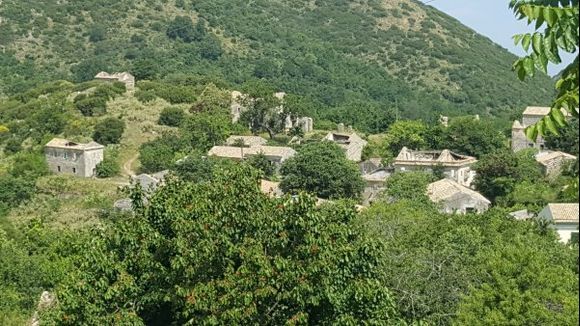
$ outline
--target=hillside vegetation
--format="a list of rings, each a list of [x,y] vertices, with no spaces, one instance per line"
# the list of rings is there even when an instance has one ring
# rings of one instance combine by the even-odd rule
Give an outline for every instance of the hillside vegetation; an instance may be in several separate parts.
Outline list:
[[[385,1],[381,0],[308,0],[247,1],[237,0],[142,0],[54,1],[32,2],[4,0],[0,10],[0,93],[10,95],[43,81],[59,79],[87,81],[99,70],[119,71],[128,70],[141,79],[163,79],[186,85],[199,78],[230,88],[236,88],[249,80],[263,79],[279,90],[299,95],[313,116],[354,124],[395,115],[406,118],[433,118],[443,112],[452,115],[476,113],[507,117],[525,105],[548,104],[553,92],[553,82],[544,74],[526,83],[520,83],[510,70],[515,56],[441,12],[412,0]]]

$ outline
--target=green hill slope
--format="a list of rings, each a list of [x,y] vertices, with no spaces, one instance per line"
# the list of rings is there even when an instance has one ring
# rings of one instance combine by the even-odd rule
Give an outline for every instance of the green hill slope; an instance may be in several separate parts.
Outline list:
[[[0,10],[0,94],[10,95],[43,81],[58,79],[85,81],[101,70],[129,70],[140,78],[163,79],[185,83],[193,76],[200,76],[233,89],[250,80],[260,78],[289,93],[300,95],[314,116],[355,123],[359,120],[381,118],[386,110],[397,108],[402,117],[427,119],[442,114],[487,113],[506,117],[526,105],[548,103],[553,91],[553,82],[545,75],[526,83],[520,83],[510,69],[515,56],[436,9],[411,0],[207,0],[118,0],[38,1],[4,0]]]

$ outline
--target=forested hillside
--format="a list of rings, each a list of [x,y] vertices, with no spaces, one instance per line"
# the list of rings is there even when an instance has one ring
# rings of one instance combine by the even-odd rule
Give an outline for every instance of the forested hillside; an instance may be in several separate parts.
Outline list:
[[[11,95],[40,82],[58,79],[86,81],[102,70],[117,71],[128,70],[141,79],[164,79],[187,85],[196,76],[230,88],[235,88],[247,81],[261,78],[287,93],[299,95],[315,116],[354,124],[358,121],[397,114],[402,117],[427,119],[443,112],[449,114],[488,113],[506,117],[527,105],[548,104],[554,83],[545,75],[525,83],[520,83],[509,69],[516,57],[436,9],[411,0],[275,0],[246,1],[242,0],[126,0],[34,1],[4,0],[0,10],[0,94]]]

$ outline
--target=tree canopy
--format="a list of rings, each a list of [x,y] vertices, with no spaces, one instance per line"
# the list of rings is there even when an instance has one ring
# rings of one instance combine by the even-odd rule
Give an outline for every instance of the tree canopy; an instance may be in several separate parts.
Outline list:
[[[300,190],[311,192],[322,198],[359,198],[364,187],[364,183],[361,177],[357,165],[346,159],[344,151],[336,144],[331,142],[323,141],[324,142],[310,143],[305,145],[300,148],[295,156],[285,161],[282,166],[281,170],[282,178],[281,187],[284,192],[293,193]]]

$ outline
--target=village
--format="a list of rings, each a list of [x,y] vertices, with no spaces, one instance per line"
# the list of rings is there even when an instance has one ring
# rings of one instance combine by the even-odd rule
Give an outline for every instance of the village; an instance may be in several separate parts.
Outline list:
[[[427,195],[431,201],[437,205],[443,214],[481,214],[489,209],[492,202],[476,190],[473,184],[477,172],[473,168],[479,158],[453,152],[444,148],[435,148],[427,150],[418,150],[404,146],[390,163],[379,157],[363,157],[368,141],[351,127],[340,123],[334,131],[328,131],[321,141],[337,144],[343,151],[346,158],[357,165],[365,184],[357,207],[361,211],[377,200],[390,200],[383,195],[388,179],[395,174],[418,171],[440,175],[440,179],[428,184]],[[284,130],[287,134],[292,129],[300,129],[302,135],[293,137],[287,146],[268,146],[268,140],[258,135],[230,135],[222,145],[213,146],[207,153],[207,157],[214,157],[236,161],[243,161],[257,155],[265,157],[278,177],[269,180],[263,179],[261,185],[262,192],[274,198],[285,195],[280,187],[279,172],[284,163],[297,154],[296,145],[308,140],[308,136],[315,131],[313,118],[307,117],[292,117],[288,114],[284,121]],[[549,114],[551,108],[529,106],[522,111],[522,120],[513,121],[510,145],[514,153],[528,149],[536,149],[535,159],[537,167],[546,178],[555,178],[568,166],[577,160],[576,156],[548,148],[543,138],[539,137],[534,141],[528,140],[524,130]],[[57,174],[69,174],[88,178],[95,177],[96,167],[103,159],[104,146],[95,142],[77,143],[56,137],[45,145],[45,154],[50,170]],[[519,220],[538,218],[548,220],[558,233],[563,244],[578,237],[578,203],[550,203],[537,214],[525,210],[515,211],[509,214]],[[172,171],[164,170],[155,173],[131,175],[131,185],[139,184],[142,189],[153,193]],[[133,91],[136,79],[127,72],[112,74],[101,72],[94,79],[105,81],[119,81],[125,84],[128,91]],[[232,91],[230,113],[233,123],[238,123],[245,110],[242,92]],[[131,200],[122,198],[114,204],[119,210],[131,210]],[[440,123],[445,128],[449,123],[450,117],[440,116]],[[285,93],[280,92],[272,95],[283,103]],[[328,202],[328,198],[318,198],[319,203]],[[284,109],[282,105],[274,111],[281,113]]]

